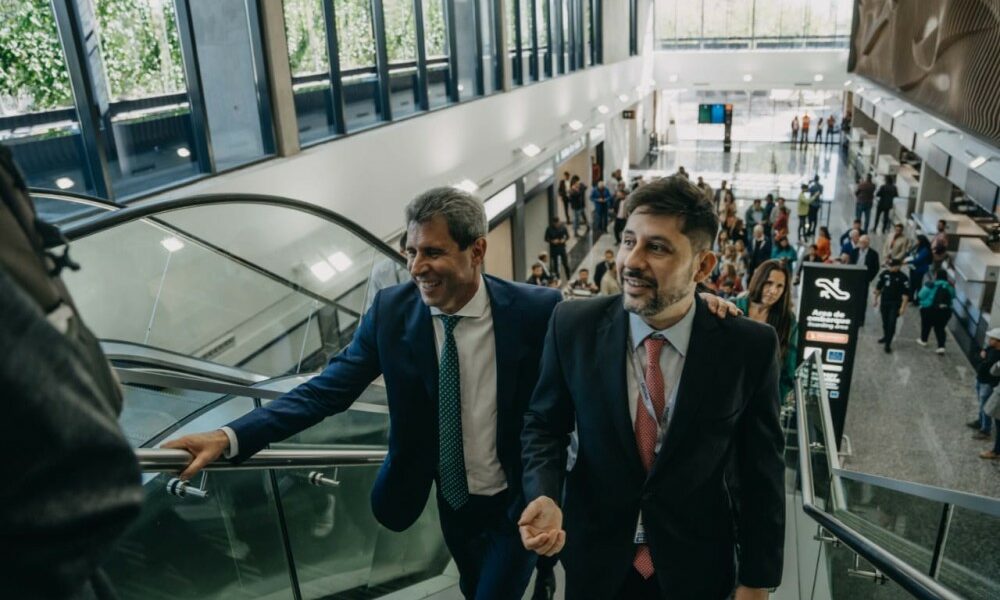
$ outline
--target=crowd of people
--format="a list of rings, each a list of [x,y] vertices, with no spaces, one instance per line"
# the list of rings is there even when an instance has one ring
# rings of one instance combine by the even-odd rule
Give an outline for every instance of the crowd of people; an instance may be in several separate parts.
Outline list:
[[[839,126],[836,118],[831,114],[824,118],[819,114],[814,121],[807,111],[800,120],[798,115],[794,116],[791,122],[791,143],[805,145],[809,143],[824,143],[824,131],[825,133],[825,143],[834,143],[834,133],[841,132],[843,138],[850,130],[851,117],[850,113],[845,114],[840,121]],[[815,122],[815,135],[810,141],[810,133],[813,126]]]

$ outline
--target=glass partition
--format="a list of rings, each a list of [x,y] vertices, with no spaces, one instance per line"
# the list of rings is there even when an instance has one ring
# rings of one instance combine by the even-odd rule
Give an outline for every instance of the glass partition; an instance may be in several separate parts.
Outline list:
[[[419,111],[419,77],[416,62],[416,29],[414,0],[381,0],[385,18],[385,39],[389,64],[390,92],[391,113],[394,119],[406,116]]]
[[[425,52],[427,63],[428,97],[429,107],[433,109],[451,103],[454,97],[454,93],[452,89],[452,68],[448,39],[448,31],[445,15],[445,0],[421,0],[423,12]]]

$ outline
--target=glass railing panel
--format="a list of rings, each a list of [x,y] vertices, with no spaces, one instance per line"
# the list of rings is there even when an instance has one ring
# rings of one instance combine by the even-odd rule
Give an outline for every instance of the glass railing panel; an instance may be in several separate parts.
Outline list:
[[[80,198],[38,192],[30,194],[38,217],[45,222],[61,227],[69,223],[94,216],[115,208],[113,205],[90,201]]]
[[[955,507],[944,548],[943,559],[938,579],[945,585],[969,600],[984,600],[1000,598],[1000,517],[985,514],[960,507]]]
[[[140,516],[115,548],[104,567],[122,600],[170,600],[181,598],[198,600],[267,599],[292,599],[291,581],[271,479],[268,471],[232,471],[196,477],[193,482],[208,491],[208,498],[176,497],[166,492],[166,484],[173,474],[144,475],[145,500]],[[247,398],[235,398],[226,403],[225,410],[213,410],[195,419],[177,431],[176,435],[213,429],[225,423],[231,414],[242,414],[252,409],[253,401]]]
[[[856,566],[855,561],[856,553],[842,545],[823,544],[824,565],[817,567],[820,572],[825,568],[828,581],[819,580],[814,588],[809,591],[809,595],[802,595],[800,599],[819,600],[910,600],[914,597],[895,582],[887,578],[877,581],[865,573],[874,573],[872,565],[862,558]],[[829,586],[825,589],[820,586],[824,583]]]
[[[924,573],[930,573],[931,560],[944,504],[901,492],[849,479],[840,479],[845,498],[846,509],[835,511],[834,515],[856,531],[904,562]]]
[[[220,395],[215,393],[176,389],[155,386],[123,384],[123,409],[119,418],[119,422],[132,447],[144,447],[175,427],[180,422],[220,399]],[[234,418],[242,414],[239,403],[227,403],[218,409]]]

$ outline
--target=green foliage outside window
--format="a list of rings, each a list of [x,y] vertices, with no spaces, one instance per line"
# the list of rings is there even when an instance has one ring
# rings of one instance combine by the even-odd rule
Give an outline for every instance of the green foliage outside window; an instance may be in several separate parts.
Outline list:
[[[385,19],[387,56],[390,62],[414,61],[416,57],[416,32],[413,0],[383,0],[383,8]]]
[[[325,72],[330,68],[327,58],[325,21],[322,0],[285,0],[283,7],[290,68],[293,76],[299,76]]]
[[[0,115],[14,115],[70,107],[73,103],[72,91],[64,57],[61,48],[54,16],[48,0],[1,0],[0,5]]]
[[[371,12],[368,0],[334,0],[336,19],[337,38],[340,56],[340,66],[343,70],[360,67],[367,67],[375,65],[375,47]]]
[[[100,29],[99,34],[101,50],[111,101],[136,99],[185,91],[183,65],[173,0],[93,0]]]
[[[423,0],[423,11],[425,51],[428,58],[448,56],[443,0]]]

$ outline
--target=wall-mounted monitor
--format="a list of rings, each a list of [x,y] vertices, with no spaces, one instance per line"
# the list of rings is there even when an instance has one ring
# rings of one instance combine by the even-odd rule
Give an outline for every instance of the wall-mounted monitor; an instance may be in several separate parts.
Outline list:
[[[725,124],[727,120],[727,114],[731,120],[732,104],[699,104],[698,124]]]

